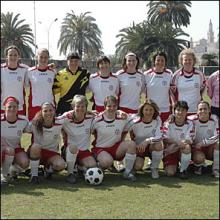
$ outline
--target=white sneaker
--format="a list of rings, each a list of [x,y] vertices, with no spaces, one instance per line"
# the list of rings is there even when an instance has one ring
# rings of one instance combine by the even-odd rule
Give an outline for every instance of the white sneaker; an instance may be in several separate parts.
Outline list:
[[[158,179],[159,177],[158,169],[156,168],[151,168],[151,173],[152,179]]]
[[[213,169],[212,174],[214,177],[219,179],[219,170],[214,170]]]

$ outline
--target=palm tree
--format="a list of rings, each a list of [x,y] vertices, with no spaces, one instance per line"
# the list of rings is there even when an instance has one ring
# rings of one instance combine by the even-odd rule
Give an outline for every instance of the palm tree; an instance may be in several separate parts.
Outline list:
[[[173,67],[178,66],[178,56],[182,49],[186,48],[189,43],[188,41],[180,38],[182,36],[189,36],[179,28],[173,28],[170,23],[165,23],[165,25],[160,25],[157,23],[152,24],[152,23],[145,21],[136,25],[134,23],[131,27],[125,28],[120,30],[120,33],[116,36],[121,38],[116,45],[116,53],[119,57],[123,57],[127,51],[131,51],[136,52],[141,59],[148,67],[151,66],[151,59],[153,54],[157,51],[163,51],[167,53],[168,55],[167,67]]]
[[[207,54],[208,53],[204,54],[203,54],[201,58],[202,60],[202,66],[218,66],[217,58],[218,60],[218,58],[217,54],[213,53]]]
[[[79,16],[75,15],[75,14],[72,9],[71,13],[67,13],[62,23],[60,37],[57,45],[59,49],[60,55],[62,52],[65,56],[69,51],[74,51],[78,52],[80,57],[82,58],[83,54],[89,53],[93,53],[94,55],[98,55],[101,53],[102,43],[100,39],[101,35],[101,32],[96,23],[93,23],[97,20],[88,14],[90,14],[90,12],[81,13]]]
[[[154,22],[158,22],[161,24],[165,22],[169,22],[173,23],[175,27],[185,26],[187,27],[190,23],[190,19],[191,15],[186,6],[191,7],[191,1],[151,1],[146,5],[149,6],[148,16],[148,20],[154,23]]]
[[[21,52],[22,59],[23,58],[33,58],[34,56],[33,50],[32,50],[31,46],[35,46],[34,41],[34,37],[32,31],[32,30],[29,25],[30,24],[24,24],[22,23],[26,20],[24,19],[20,20],[17,18],[21,15],[19,14],[15,14],[17,15],[13,16],[13,13],[7,12],[7,14],[1,13],[1,56],[3,59],[4,55],[4,51],[8,46],[13,45],[17,46]]]

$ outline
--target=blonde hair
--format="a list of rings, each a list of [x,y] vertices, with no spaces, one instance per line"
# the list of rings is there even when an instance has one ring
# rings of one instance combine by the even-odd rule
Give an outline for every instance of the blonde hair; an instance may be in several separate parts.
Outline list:
[[[116,97],[112,95],[105,97],[104,102],[104,107],[106,107],[109,101],[110,102],[111,102],[118,106],[118,101]]]
[[[197,60],[196,56],[194,52],[191,48],[187,48],[187,49],[182,50],[179,55],[179,64],[181,64],[182,66],[183,55],[188,55],[193,57],[194,64],[192,65],[195,65],[197,61]]]
[[[47,54],[49,59],[49,53],[48,49],[44,48],[40,48],[42,49],[38,49],[36,56],[36,57],[41,53],[43,52]]]
[[[77,103],[80,103],[85,104],[85,105],[87,109],[88,103],[88,99],[87,101],[86,96],[82,95],[75,95],[73,98],[72,102],[71,103],[73,109]]]

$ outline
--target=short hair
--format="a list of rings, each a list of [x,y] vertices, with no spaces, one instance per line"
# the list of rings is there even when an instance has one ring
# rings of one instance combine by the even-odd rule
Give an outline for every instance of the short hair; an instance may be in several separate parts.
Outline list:
[[[67,60],[76,59],[80,60],[79,54],[76,52],[70,52],[67,57]]]
[[[86,109],[88,105],[88,101],[86,97],[87,96],[82,95],[78,95],[78,94],[74,96],[72,101],[71,104],[73,108],[74,108],[77,103],[82,103],[86,105]]]
[[[98,59],[96,63],[96,64],[99,69],[99,64],[102,62],[106,62],[110,64],[110,59],[106,56],[102,56],[99,58]]]
[[[7,47],[4,52],[6,58],[7,54],[8,56],[8,51],[11,49],[15,49],[18,53],[19,57],[21,55],[20,51],[17,46],[13,45],[11,45]]]
[[[174,110],[175,112],[176,108],[181,108],[186,109],[187,112],[189,108],[189,107],[186,101],[177,101],[174,106]]]
[[[159,115],[159,108],[157,104],[152,100],[150,99],[146,99],[144,103],[141,105],[140,106],[138,110],[138,116],[139,114],[140,118],[143,118],[143,110],[146,105],[149,105],[154,108],[154,112],[153,119],[156,119]]]
[[[138,57],[136,53],[130,52],[128,52],[125,56],[123,60],[122,68],[125,70],[127,69],[126,60],[128,56],[132,56],[136,57],[137,61],[136,70],[140,69],[139,68],[139,62],[140,62]]]
[[[118,100],[115,96],[111,95],[106,97],[105,96],[104,103],[104,107],[106,107],[109,101],[110,101],[117,105],[118,107]]]
[[[154,64],[157,56],[163,56],[165,60],[165,65],[167,62],[167,54],[165,52],[159,51],[157,52],[153,55],[152,61],[153,59],[153,64]]]
[[[188,55],[193,57],[194,65],[195,65],[197,61],[196,56],[194,52],[191,48],[187,48],[187,49],[182,50],[179,55],[179,59],[178,57],[179,61],[179,65],[180,63],[182,66],[182,62],[183,58],[182,60],[183,55]]]

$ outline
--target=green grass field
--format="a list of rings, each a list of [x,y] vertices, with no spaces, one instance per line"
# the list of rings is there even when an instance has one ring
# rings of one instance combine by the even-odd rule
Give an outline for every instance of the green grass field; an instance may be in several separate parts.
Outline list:
[[[78,177],[78,181],[75,185],[71,185],[65,182],[66,170],[54,175],[53,182],[40,177],[41,184],[37,185],[33,185],[28,182],[28,177],[19,177],[19,180],[8,186],[3,186],[1,190],[1,219],[219,219],[219,181],[215,179],[209,174],[205,174],[202,176],[197,176],[190,174],[189,180],[182,180],[177,177],[168,178],[164,174],[162,168],[160,171],[160,179],[152,181],[150,172],[145,173],[140,171],[137,175],[137,182],[129,182],[123,179],[121,174],[115,174],[108,172],[105,173],[104,180],[102,184],[98,186],[93,186],[87,185],[82,177]],[[22,138],[22,145],[26,148],[30,143],[30,135],[24,135]]]

